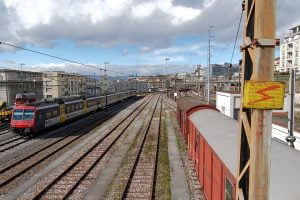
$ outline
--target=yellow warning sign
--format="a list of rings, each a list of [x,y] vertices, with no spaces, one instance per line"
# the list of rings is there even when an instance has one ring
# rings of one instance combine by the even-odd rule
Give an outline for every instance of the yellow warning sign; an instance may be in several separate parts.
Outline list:
[[[243,107],[247,108],[266,109],[282,109],[283,107],[284,100],[285,84],[280,82],[271,82],[251,81],[246,81],[245,84],[244,90]]]

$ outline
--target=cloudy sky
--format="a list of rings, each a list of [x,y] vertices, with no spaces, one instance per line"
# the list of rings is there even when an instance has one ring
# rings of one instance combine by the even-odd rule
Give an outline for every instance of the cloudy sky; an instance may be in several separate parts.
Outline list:
[[[222,63],[230,61],[235,36],[241,11],[241,0],[110,0],[0,0],[0,41],[20,46],[76,61],[93,65],[103,66],[103,62],[109,62],[108,68],[119,70],[123,72],[143,74],[165,73],[165,58],[171,58],[168,62],[168,72],[190,70],[194,69],[196,64],[207,65],[208,30],[209,26],[213,26],[212,51],[212,63]],[[56,70],[60,69],[88,74],[98,72],[62,61],[5,46],[0,45],[0,67],[19,68],[19,63],[25,63],[25,69],[46,70]],[[300,0],[278,0],[277,5],[277,37],[282,38],[292,26],[300,25]],[[233,61],[237,62],[241,56],[237,47]],[[238,48],[241,40],[238,41]]]

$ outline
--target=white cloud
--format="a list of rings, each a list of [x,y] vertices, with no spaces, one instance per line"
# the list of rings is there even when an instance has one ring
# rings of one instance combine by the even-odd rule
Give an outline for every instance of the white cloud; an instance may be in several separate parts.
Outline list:
[[[196,9],[183,7],[181,6],[177,6],[172,9],[171,12],[174,17],[174,19],[172,21],[173,24],[178,25],[179,25],[185,22],[193,19],[200,15],[201,11],[202,10]]]
[[[55,44],[59,39],[64,38],[71,40],[80,45],[89,45],[105,47],[112,47],[120,45],[137,45],[141,47],[141,52],[150,52],[156,49],[164,49],[169,48],[178,37],[191,35],[200,37],[206,40],[207,36],[207,30],[210,25],[214,25],[214,41],[219,45],[231,45],[234,39],[241,10],[241,2],[234,0],[156,0],[149,1],[143,0],[25,0],[2,0],[0,3],[0,21],[1,25],[0,40],[21,45],[30,44],[38,46],[47,46]],[[277,36],[282,38],[288,31],[291,26],[300,24],[299,16],[300,5],[293,0],[286,0],[284,1],[278,1],[277,10]]]
[[[76,73],[84,75],[101,75],[98,70],[97,70],[76,64],[70,63],[42,63],[32,66],[30,70],[35,71],[39,71],[43,72],[48,71],[64,71],[70,73]],[[165,65],[164,63],[160,64],[138,65],[114,65],[112,63],[109,67],[110,71],[111,70],[122,72],[125,72],[129,74],[136,75],[134,74],[143,75],[148,75],[165,74],[166,70]],[[185,71],[191,72],[195,70],[196,66],[194,65],[173,65],[169,63],[167,69],[168,73],[174,73],[187,72]],[[117,74],[111,72],[107,72],[109,76],[116,76]],[[179,57],[172,57],[171,60],[181,59],[183,59]],[[95,66],[97,66],[93,64],[89,64]]]
[[[187,30],[182,32],[180,27],[196,19],[201,11],[200,9],[173,4],[173,0],[160,0],[148,2],[137,0],[25,0],[4,0],[0,5],[3,8],[5,15],[0,21],[5,21],[11,29],[6,34],[16,43],[30,43],[34,45],[42,46],[54,44],[59,38],[67,38],[81,45],[91,45],[109,47],[124,44],[143,44],[154,47],[166,45],[179,34],[184,34]],[[0,34],[0,40],[4,39]],[[169,36],[170,40],[164,37]]]
[[[181,53],[191,53],[197,55],[205,55],[205,53],[204,49],[206,49],[207,44],[203,43],[200,44],[196,44],[188,46],[187,45],[183,46],[178,46],[166,48],[154,50],[153,54],[158,55],[162,54],[167,55],[169,55]]]
[[[126,47],[124,50],[123,48],[122,56],[127,56],[129,53],[129,51]]]
[[[156,8],[156,4],[154,2],[150,2],[148,3],[143,3],[136,5],[132,7],[132,13],[133,17],[140,18],[147,17],[151,15],[154,11]]]
[[[140,51],[143,53],[146,53],[151,51],[151,49],[149,47],[145,46],[143,47],[142,47]]]
[[[33,0],[26,1],[18,0],[4,0],[5,5],[6,5],[10,12],[11,16],[15,16],[16,18],[15,25],[25,27],[23,28],[28,29],[39,24],[49,24],[50,21],[52,17],[55,12],[54,7],[55,5],[48,0],[35,1]]]

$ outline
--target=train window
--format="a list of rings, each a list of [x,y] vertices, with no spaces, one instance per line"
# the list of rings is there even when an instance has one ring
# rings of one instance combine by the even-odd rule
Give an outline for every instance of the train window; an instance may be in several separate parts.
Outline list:
[[[79,104],[77,104],[79,103],[75,104],[75,110],[79,110]]]
[[[225,200],[234,200],[234,189],[233,185],[227,176],[225,178]]]
[[[71,112],[74,112],[74,104],[70,105],[71,107]]]
[[[38,116],[38,120],[42,120],[42,112],[39,112],[37,116]]]
[[[50,119],[52,115],[51,109],[49,110],[47,110],[46,113],[46,119]]]
[[[29,110],[28,108],[28,110],[24,110],[24,118],[23,116],[24,120],[33,120],[34,116],[34,110],[32,109]]]
[[[15,120],[22,120],[23,118],[23,110],[17,109],[14,111],[13,118]]]
[[[57,117],[58,115],[58,109],[56,108],[55,107],[52,111],[52,113],[53,117]]]
[[[66,113],[70,113],[70,105],[67,105],[66,108]]]

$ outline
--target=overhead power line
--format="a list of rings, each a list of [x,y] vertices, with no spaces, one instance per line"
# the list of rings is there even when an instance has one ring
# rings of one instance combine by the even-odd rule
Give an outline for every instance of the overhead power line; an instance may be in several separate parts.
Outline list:
[[[114,73],[119,73],[124,75],[133,76],[135,75],[119,72],[113,70],[109,70],[98,67],[91,65],[86,64],[76,61],[71,60],[64,58],[52,55],[38,51],[33,50],[26,48],[18,46],[3,42],[0,41],[0,46],[1,44],[4,45],[9,46],[15,48],[20,49],[34,53],[42,55],[49,57],[55,58],[56,59],[61,60],[72,63],[84,66],[95,69],[106,71]]]
[[[244,10],[242,9],[240,16],[238,27],[236,34],[234,45],[230,61],[230,68],[232,66],[232,62],[235,50],[238,37],[239,32],[242,19],[243,13]]]

